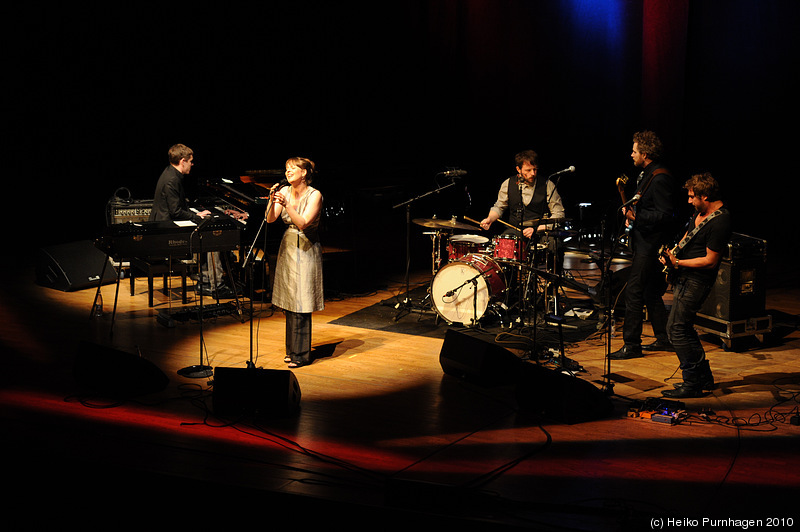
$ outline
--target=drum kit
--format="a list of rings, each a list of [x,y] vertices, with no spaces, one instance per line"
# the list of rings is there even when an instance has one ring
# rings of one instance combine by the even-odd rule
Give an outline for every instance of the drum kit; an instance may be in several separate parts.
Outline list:
[[[454,219],[420,218],[412,220],[415,224],[431,230],[424,233],[432,237],[432,278],[426,299],[438,316],[449,324],[459,324],[469,327],[476,327],[491,315],[497,317],[503,327],[512,327],[516,324],[527,325],[536,320],[536,311],[540,308],[557,314],[558,296],[561,262],[558,258],[564,238],[574,233],[565,229],[568,219],[544,218],[528,222],[546,229],[537,232],[533,239],[527,239],[518,234],[504,233],[491,238],[472,233],[454,234],[456,230],[473,231],[480,228],[480,222],[464,217],[466,221],[475,223],[471,225]]]

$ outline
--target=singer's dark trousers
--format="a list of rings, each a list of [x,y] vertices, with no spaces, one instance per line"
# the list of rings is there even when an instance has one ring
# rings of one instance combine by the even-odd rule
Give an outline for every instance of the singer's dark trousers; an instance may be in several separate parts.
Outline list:
[[[298,313],[285,311],[286,326],[285,335],[286,355],[295,363],[304,365],[310,363],[311,345],[312,318],[312,313]]]
[[[642,341],[642,335],[644,316],[644,309],[646,306],[656,340],[668,342],[667,323],[667,312],[662,297],[666,290],[667,285],[662,266],[658,260],[658,254],[662,239],[659,235],[643,236],[634,229],[630,236],[633,249],[633,256],[630,268],[628,281],[625,290],[625,318],[623,328],[623,337],[625,345],[634,348],[640,348]]]

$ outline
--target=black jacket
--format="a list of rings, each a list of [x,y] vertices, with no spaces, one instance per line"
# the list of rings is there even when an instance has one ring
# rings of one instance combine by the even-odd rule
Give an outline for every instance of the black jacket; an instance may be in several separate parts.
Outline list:
[[[183,174],[170,164],[162,173],[157,183],[154,198],[153,205],[149,221],[185,220],[200,221],[201,217],[188,209],[183,183]]]
[[[636,216],[633,226],[633,230],[638,232],[644,237],[655,237],[659,240],[673,238],[676,230],[677,190],[675,180],[671,173],[658,162],[652,162],[645,168],[637,185],[636,194],[641,194],[641,197],[634,207]]]

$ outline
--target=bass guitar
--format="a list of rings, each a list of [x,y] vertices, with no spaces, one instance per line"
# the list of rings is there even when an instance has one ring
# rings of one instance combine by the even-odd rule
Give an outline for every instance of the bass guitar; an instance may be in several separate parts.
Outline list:
[[[618,189],[623,205],[628,202],[625,191],[625,187],[628,183],[629,179],[627,175],[623,174],[616,179],[616,185]]]
[[[628,201],[625,191],[625,187],[629,180],[628,176],[622,173],[616,180],[616,185],[623,205],[625,205]],[[628,220],[625,226],[625,241],[627,242],[630,233],[633,225],[632,221]]]

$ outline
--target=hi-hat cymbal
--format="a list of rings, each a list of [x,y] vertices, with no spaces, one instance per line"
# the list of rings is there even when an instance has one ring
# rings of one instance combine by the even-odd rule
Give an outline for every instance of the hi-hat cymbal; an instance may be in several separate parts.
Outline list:
[[[426,227],[441,229],[474,229],[475,227],[457,221],[453,219],[449,220],[445,220],[434,218],[418,218],[412,220],[415,224]]]
[[[541,219],[527,220],[523,221],[523,226],[528,227],[555,224],[559,224],[568,221],[572,220],[569,218],[539,218]]]

